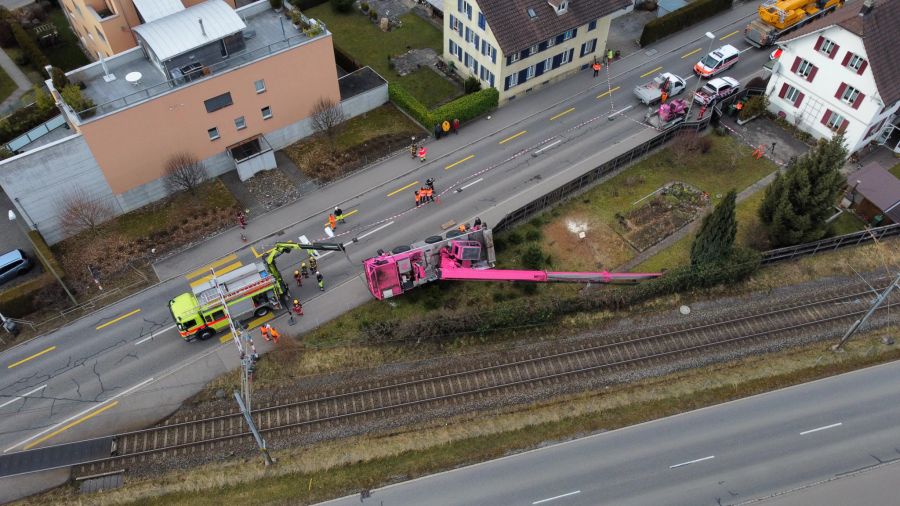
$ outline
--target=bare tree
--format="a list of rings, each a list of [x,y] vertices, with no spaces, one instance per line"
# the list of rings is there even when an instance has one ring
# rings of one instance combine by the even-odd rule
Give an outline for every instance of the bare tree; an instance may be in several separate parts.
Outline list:
[[[60,198],[58,205],[58,218],[62,227],[68,234],[73,235],[85,230],[89,230],[93,233],[97,232],[98,227],[104,222],[112,217],[114,213],[112,208],[105,199],[95,199],[82,189],[77,187]]]
[[[206,179],[207,175],[205,168],[202,163],[193,154],[186,152],[182,152],[174,154],[170,157],[166,164],[164,180],[170,191],[186,191],[193,195],[200,184]]]
[[[328,140],[333,148],[335,138],[338,132],[338,128],[345,119],[344,114],[339,104],[330,98],[324,97],[320,97],[313,106],[311,116],[313,129],[318,133],[323,134]]]

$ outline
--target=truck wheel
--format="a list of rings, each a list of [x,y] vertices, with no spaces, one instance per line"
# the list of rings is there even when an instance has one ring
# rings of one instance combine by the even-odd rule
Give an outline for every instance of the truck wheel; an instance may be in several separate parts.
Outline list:
[[[457,229],[455,229],[450,231],[446,234],[447,239],[453,238],[464,234],[460,231]]]
[[[197,339],[203,341],[204,341],[212,337],[215,333],[212,329],[203,329],[197,333]]]
[[[424,240],[428,244],[433,244],[441,241],[444,239],[440,236],[430,236]]]
[[[254,314],[256,317],[260,317],[264,316],[269,313],[271,309],[267,306],[262,306],[255,309]]]
[[[397,254],[411,250],[411,247],[408,245],[402,245],[396,247],[391,250],[392,254]]]

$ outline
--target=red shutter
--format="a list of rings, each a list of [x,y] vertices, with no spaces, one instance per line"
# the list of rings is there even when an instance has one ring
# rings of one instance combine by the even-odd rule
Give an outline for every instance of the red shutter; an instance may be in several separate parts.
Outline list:
[[[822,124],[827,125],[829,119],[832,113],[833,112],[827,109],[821,121]]]
[[[841,64],[841,65],[846,67],[848,63],[852,56],[852,53],[848,51],[845,55]]]
[[[815,44],[814,48],[817,52],[820,49],[824,41],[824,37],[820,36],[819,36]]]
[[[798,56],[799,57],[795,57],[795,59],[791,67],[791,73],[795,73],[802,59]]]
[[[852,106],[854,109],[858,109],[861,104],[861,103],[865,96],[863,93],[859,93],[855,101],[853,102]]]
[[[857,74],[862,75],[868,65],[867,60],[863,60],[858,71],[857,70]]]
[[[799,108],[803,99],[805,95],[801,93],[799,93],[797,98],[794,103],[794,106],[798,108]]]
[[[807,77],[807,81],[812,82],[817,72],[817,67],[813,66],[811,70],[809,75]]]
[[[835,95],[835,98],[841,99],[843,94],[847,88],[847,84],[845,83],[841,83]]]
[[[782,87],[779,93],[779,98],[784,98],[784,97],[786,94],[788,89],[788,85],[787,83],[783,83]]]
[[[845,132],[849,124],[849,120],[844,119],[839,128],[838,127],[837,133],[841,133]]]
[[[835,44],[832,49],[831,53],[829,54],[829,58],[832,59],[835,57],[838,51],[840,46],[836,44]]]

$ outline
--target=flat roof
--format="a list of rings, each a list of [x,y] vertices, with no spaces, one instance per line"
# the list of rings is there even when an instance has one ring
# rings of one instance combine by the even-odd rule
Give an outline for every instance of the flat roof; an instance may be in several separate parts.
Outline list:
[[[145,23],[148,23],[172,14],[185,10],[184,6],[180,0],[133,0],[134,5],[139,12]]]
[[[133,28],[147,44],[160,61],[165,61],[174,57],[241,31],[247,27],[239,15],[224,0],[207,0],[207,1]]]

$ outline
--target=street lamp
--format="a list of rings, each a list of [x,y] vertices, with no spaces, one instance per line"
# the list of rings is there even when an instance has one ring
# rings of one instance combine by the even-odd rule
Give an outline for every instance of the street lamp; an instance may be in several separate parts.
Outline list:
[[[705,35],[710,40],[708,49],[707,54],[711,52],[713,43],[715,39],[715,35],[711,32],[706,32]],[[693,94],[689,98],[689,106],[686,117],[686,120],[690,120],[691,116],[691,112],[693,105],[694,101]],[[698,91],[702,80],[702,76],[697,75],[697,84],[695,87],[694,95]]]
[[[9,221],[17,223],[32,245],[35,252],[40,258],[42,262],[53,275],[62,287],[74,305],[79,304],[57,273],[31,238],[27,231],[17,220],[17,214],[12,210],[8,210],[8,217]]]

